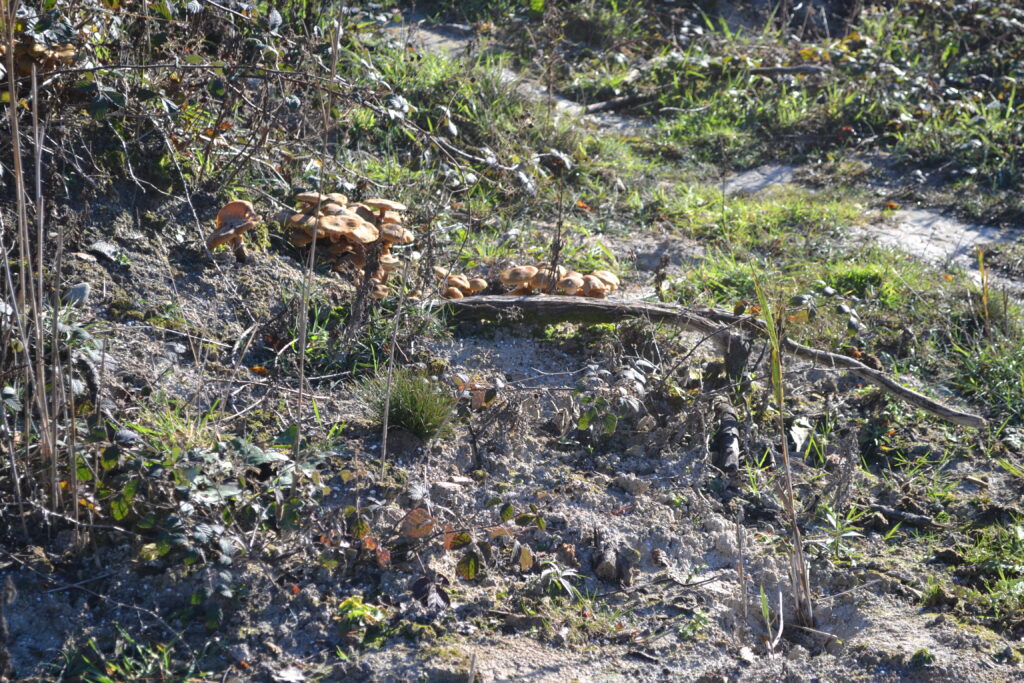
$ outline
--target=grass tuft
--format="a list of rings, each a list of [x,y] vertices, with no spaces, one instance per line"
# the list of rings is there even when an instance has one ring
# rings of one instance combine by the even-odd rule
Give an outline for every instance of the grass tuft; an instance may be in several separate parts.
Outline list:
[[[387,404],[388,424],[393,427],[400,427],[425,440],[445,435],[451,431],[451,420],[455,407],[455,399],[451,394],[442,390],[432,379],[417,371],[406,368],[396,368],[391,382],[389,402],[387,374],[383,373],[363,382],[358,391],[365,403],[369,415],[375,422],[383,424]]]

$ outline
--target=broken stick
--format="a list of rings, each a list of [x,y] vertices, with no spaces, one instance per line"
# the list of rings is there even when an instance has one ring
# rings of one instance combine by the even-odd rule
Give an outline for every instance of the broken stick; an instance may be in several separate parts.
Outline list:
[[[452,317],[459,320],[511,319],[539,323],[569,322],[582,323],[611,323],[631,319],[645,319],[655,322],[671,324],[703,334],[724,354],[730,376],[736,378],[745,365],[750,346],[737,331],[741,330],[762,337],[768,336],[764,323],[751,316],[740,316],[712,308],[693,308],[641,301],[623,301],[561,296],[478,296],[444,302],[438,307],[448,310]],[[969,427],[984,427],[988,422],[982,417],[952,408],[902,385],[885,373],[875,370],[852,358],[806,346],[783,338],[783,350],[793,356],[836,369],[847,371],[908,403],[948,422]]]

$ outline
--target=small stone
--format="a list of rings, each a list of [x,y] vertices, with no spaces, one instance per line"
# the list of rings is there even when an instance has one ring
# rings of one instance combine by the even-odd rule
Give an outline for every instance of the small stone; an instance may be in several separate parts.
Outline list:
[[[601,579],[605,581],[612,582],[617,581],[619,577],[618,566],[618,557],[613,548],[608,548],[599,553],[594,569],[595,574]]]
[[[786,656],[789,661],[797,661],[807,659],[810,655],[809,651],[801,645],[797,644],[791,647]]]
[[[122,252],[117,246],[110,242],[103,240],[98,240],[90,245],[87,249],[88,252],[99,258],[107,260],[115,263],[119,262],[122,256]]]
[[[114,441],[118,446],[125,447],[130,447],[136,444],[140,440],[140,436],[134,431],[127,429],[121,429],[116,432],[114,436]]]
[[[91,292],[91,285],[87,282],[83,282],[74,285],[67,289],[63,298],[66,304],[76,306],[80,305],[83,306],[87,304],[89,296]]]
[[[173,342],[165,345],[165,349],[168,355],[182,355],[186,353],[188,349],[185,345],[177,342]]]
[[[650,489],[650,482],[637,478],[636,475],[623,473],[618,475],[613,481],[614,485],[633,495],[641,495]]]

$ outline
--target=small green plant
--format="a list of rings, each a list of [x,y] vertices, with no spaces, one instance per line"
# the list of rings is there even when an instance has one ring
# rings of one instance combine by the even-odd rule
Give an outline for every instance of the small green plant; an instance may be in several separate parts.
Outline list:
[[[691,640],[696,638],[706,629],[710,622],[709,618],[703,610],[695,609],[690,619],[683,624],[678,631],[680,637],[686,640]]]
[[[383,608],[365,603],[361,596],[356,595],[345,599],[338,605],[338,618],[343,632],[347,637],[364,645],[370,645],[378,643],[387,637],[386,624],[387,613]]]
[[[365,402],[370,415],[376,422],[383,424],[386,407],[389,426],[402,428],[422,439],[427,440],[446,435],[450,430],[456,404],[454,396],[438,387],[435,381],[420,372],[407,368],[395,368],[389,387],[387,372],[367,380],[359,387],[358,392]]]
[[[745,465],[748,489],[755,498],[759,499],[766,490],[770,490],[775,479],[774,475],[769,476],[765,474],[771,471],[770,450],[766,449],[759,459],[755,463],[750,459],[745,459]]]
[[[177,681],[206,679],[210,674],[198,670],[195,661],[184,663],[179,660],[172,643],[145,643],[137,641],[124,627],[117,625],[118,635],[114,642],[112,653],[102,650],[94,638],[90,638],[82,651],[65,653],[65,666],[60,677],[94,683],[117,683],[123,681],[153,680],[158,681]]]
[[[823,524],[824,536],[808,540],[809,543],[826,551],[834,561],[847,559],[853,555],[849,543],[852,539],[864,537],[856,523],[866,514],[866,510],[851,506],[844,514],[840,514],[824,503],[820,507]]]
[[[219,440],[219,432],[214,421],[218,413],[216,402],[209,410],[198,412],[187,406],[160,395],[152,404],[144,406],[138,422],[128,425],[143,437],[151,448],[170,462],[177,460],[181,453],[193,448],[208,448]]]
[[[540,585],[544,592],[551,596],[566,595],[576,601],[583,601],[583,596],[575,584],[581,578],[580,574],[573,569],[561,566],[557,561],[547,561],[542,564],[542,569],[539,579]]]

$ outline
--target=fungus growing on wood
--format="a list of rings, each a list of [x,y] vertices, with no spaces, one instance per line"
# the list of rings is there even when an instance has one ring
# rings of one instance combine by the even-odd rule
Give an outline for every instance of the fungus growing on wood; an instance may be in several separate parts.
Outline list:
[[[499,277],[502,284],[517,288],[513,294],[530,293],[530,281],[537,273],[537,268],[533,266],[521,266],[512,268],[502,272]]]
[[[458,274],[456,275],[450,275],[447,279],[447,285],[459,289],[464,295],[470,293],[471,288],[470,286],[469,279],[464,275]]]
[[[460,299],[464,297],[463,293],[456,287],[450,286],[443,290],[441,296],[446,299]]]
[[[606,270],[596,270],[589,274],[604,282],[609,292],[615,291],[619,288],[620,282],[619,278],[614,274]]]
[[[228,244],[232,247],[237,260],[242,263],[246,262],[248,257],[244,245],[243,234],[261,220],[250,201],[236,200],[227,203],[220,211],[216,218],[217,229],[207,238],[206,244],[211,251],[221,245]]]
[[[474,295],[486,290],[489,285],[485,279],[477,277],[469,280],[469,293]]]
[[[584,288],[584,280],[581,274],[573,272],[560,279],[556,284],[556,290],[561,294],[569,296],[574,296]]]
[[[583,282],[582,295],[587,297],[596,298],[605,298],[608,292],[608,288],[605,282],[593,274],[583,276]]]
[[[537,268],[535,273],[531,278],[528,285],[533,289],[542,292],[547,292],[552,290],[560,279],[565,276],[566,272],[562,265],[553,270],[548,264],[540,264]]]

